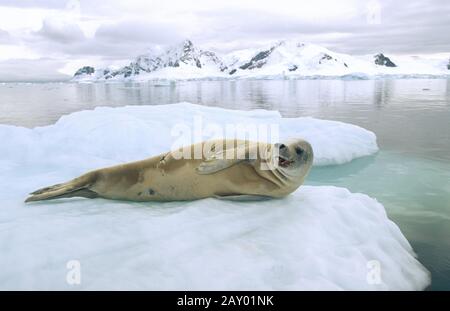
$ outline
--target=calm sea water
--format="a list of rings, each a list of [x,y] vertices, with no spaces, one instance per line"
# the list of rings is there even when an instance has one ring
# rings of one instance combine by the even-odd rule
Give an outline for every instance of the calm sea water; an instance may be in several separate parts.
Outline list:
[[[193,81],[163,84],[146,83],[96,84],[49,83],[37,84],[0,84],[0,123],[32,127],[52,124],[62,115],[99,106],[150,105],[164,104],[186,101],[199,104],[244,110],[259,108],[280,111],[284,117],[311,116],[357,124],[376,133],[381,151],[375,155],[355,160],[345,165],[314,168],[308,178],[308,184],[344,186],[354,192],[362,192],[379,200],[386,208],[390,217],[399,225],[417,253],[420,261],[432,272],[431,290],[450,290],[450,80],[432,79],[342,81],[338,80],[297,80]]]

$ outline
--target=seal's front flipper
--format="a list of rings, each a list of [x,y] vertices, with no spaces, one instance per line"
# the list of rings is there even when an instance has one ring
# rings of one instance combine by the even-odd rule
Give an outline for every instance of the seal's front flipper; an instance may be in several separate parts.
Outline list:
[[[212,174],[230,167],[239,163],[246,160],[238,160],[218,159],[210,159],[202,162],[196,169],[198,173],[203,175]]]
[[[208,158],[203,161],[196,169],[199,174],[212,174],[222,170],[226,169],[242,162],[247,162],[253,164],[256,158],[257,154],[257,144],[240,144],[237,146],[229,149],[221,150],[216,150],[216,146],[211,147],[213,154]]]
[[[214,198],[222,200],[236,201],[240,201],[244,202],[249,201],[264,201],[272,199],[272,197],[259,195],[246,195],[242,194],[244,195],[228,195],[222,196],[218,195],[214,196]]]

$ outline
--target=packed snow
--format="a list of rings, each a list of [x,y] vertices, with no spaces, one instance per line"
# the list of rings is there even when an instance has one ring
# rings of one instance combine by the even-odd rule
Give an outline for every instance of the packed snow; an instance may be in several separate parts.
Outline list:
[[[423,290],[430,282],[428,271],[418,262],[408,242],[394,223],[389,220],[382,205],[364,194],[354,194],[343,188],[303,186],[287,198],[257,202],[235,202],[213,199],[207,199],[191,202],[139,203],[94,199],[67,199],[29,204],[22,203],[28,193],[40,187],[68,180],[90,169],[148,157],[168,150],[174,142],[173,129],[195,127],[201,119],[202,126],[233,124],[279,124],[281,138],[296,136],[304,137],[312,143],[316,159],[315,165],[343,163],[378,151],[374,133],[350,124],[307,118],[282,118],[278,112],[260,110],[238,111],[181,103],[172,105],[111,108],[102,107],[65,116],[53,125],[31,129],[4,125],[0,126],[1,151],[0,156],[0,246],[0,289],[159,289],[198,290],[202,289],[267,290],[355,289],[366,290]],[[66,281],[74,260],[80,264],[80,284],[71,285]]]
[[[318,45],[291,40],[275,42],[267,46],[236,51],[223,55],[196,47],[190,40],[186,40],[182,43],[171,47],[159,54],[152,53],[139,56],[128,65],[118,69],[108,68],[95,68],[88,66],[82,68],[75,74],[73,81],[81,82],[104,81],[130,81],[205,79],[236,79],[255,78],[264,79],[335,78],[374,79],[382,77],[404,78],[425,77],[450,77],[450,62],[448,56],[424,57],[420,56],[386,55],[378,52],[371,55],[358,56],[334,52]],[[375,61],[380,57],[389,61],[389,65]]]

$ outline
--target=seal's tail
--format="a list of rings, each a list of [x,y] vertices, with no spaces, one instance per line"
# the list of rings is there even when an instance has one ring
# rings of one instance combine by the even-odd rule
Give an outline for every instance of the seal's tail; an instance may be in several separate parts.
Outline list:
[[[30,196],[24,202],[29,202],[62,198],[78,197],[93,198],[98,197],[97,193],[89,188],[92,184],[92,177],[90,174],[86,174],[68,182],[42,188],[30,193]]]

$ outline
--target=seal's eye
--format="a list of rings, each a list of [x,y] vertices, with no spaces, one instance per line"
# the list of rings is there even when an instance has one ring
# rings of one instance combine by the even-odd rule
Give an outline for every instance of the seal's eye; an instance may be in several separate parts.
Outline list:
[[[298,147],[296,147],[295,150],[297,154],[298,155],[302,155],[304,151],[302,148]]]
[[[285,144],[280,144],[279,147],[280,150],[283,149],[287,148]]]

